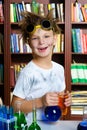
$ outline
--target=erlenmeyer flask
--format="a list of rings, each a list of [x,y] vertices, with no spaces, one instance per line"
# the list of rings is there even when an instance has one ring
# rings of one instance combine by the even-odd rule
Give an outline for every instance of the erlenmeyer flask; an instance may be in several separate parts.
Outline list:
[[[24,113],[22,112],[20,108],[21,108],[22,101],[17,101],[15,105],[16,105],[16,113],[15,111],[14,115],[17,119],[17,122],[15,128],[18,130],[23,130],[21,129],[26,130],[27,130],[27,124]]]
[[[31,124],[28,129],[29,130],[41,130],[41,129],[37,122],[36,113],[36,105],[35,100],[33,100],[32,105],[33,106],[32,113],[32,119],[33,119]]]

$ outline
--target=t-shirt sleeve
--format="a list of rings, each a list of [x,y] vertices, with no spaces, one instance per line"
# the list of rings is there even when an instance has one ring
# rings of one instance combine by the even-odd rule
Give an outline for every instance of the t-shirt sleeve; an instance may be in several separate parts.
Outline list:
[[[26,95],[25,96],[25,91],[27,88],[24,88],[24,86],[28,87],[29,90],[30,86],[29,87],[30,83],[29,85],[29,80],[27,76],[28,75],[23,74],[25,73],[20,72],[20,74],[17,80],[15,87],[13,91],[13,95],[17,96],[24,99]]]

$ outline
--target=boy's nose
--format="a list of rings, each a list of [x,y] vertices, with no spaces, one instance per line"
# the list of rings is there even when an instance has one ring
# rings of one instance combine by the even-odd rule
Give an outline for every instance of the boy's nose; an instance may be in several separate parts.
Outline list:
[[[39,44],[44,44],[44,39],[42,38],[39,39]]]

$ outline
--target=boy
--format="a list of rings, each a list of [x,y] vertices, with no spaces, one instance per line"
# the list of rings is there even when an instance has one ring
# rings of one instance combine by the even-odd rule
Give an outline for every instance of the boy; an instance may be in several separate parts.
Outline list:
[[[23,19],[20,23],[20,25],[22,33],[23,38],[25,42],[28,42],[32,50],[32,54],[33,58],[26,66],[21,72],[16,83],[15,90],[14,88],[13,95],[12,104],[14,107],[15,109],[15,105],[16,101],[20,100],[22,101],[21,110],[22,111],[27,114],[26,115],[27,122],[29,125],[30,119],[32,122],[32,100],[34,100],[36,101],[37,111],[37,120],[45,120],[43,119],[42,118],[42,112],[44,115],[44,107],[49,106],[57,106],[58,104],[58,94],[60,93],[64,93],[64,91],[66,87],[65,83],[64,70],[63,66],[53,61],[52,60],[53,49],[54,49],[56,41],[56,33],[59,33],[60,30],[56,24],[56,22],[52,19],[51,12],[45,17],[40,16],[29,12],[25,12],[21,15],[23,15]],[[68,107],[71,103],[71,95],[72,94],[68,93],[68,98],[66,99],[64,104]]]

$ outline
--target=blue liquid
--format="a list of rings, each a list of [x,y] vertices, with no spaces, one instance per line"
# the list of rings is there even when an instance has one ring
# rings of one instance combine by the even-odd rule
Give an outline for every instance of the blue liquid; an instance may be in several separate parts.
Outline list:
[[[60,107],[56,106],[49,106],[45,108],[45,116],[48,121],[57,121],[61,116],[62,115]]]
[[[87,121],[83,120],[85,121],[80,122],[77,127],[77,130],[87,130]]]

